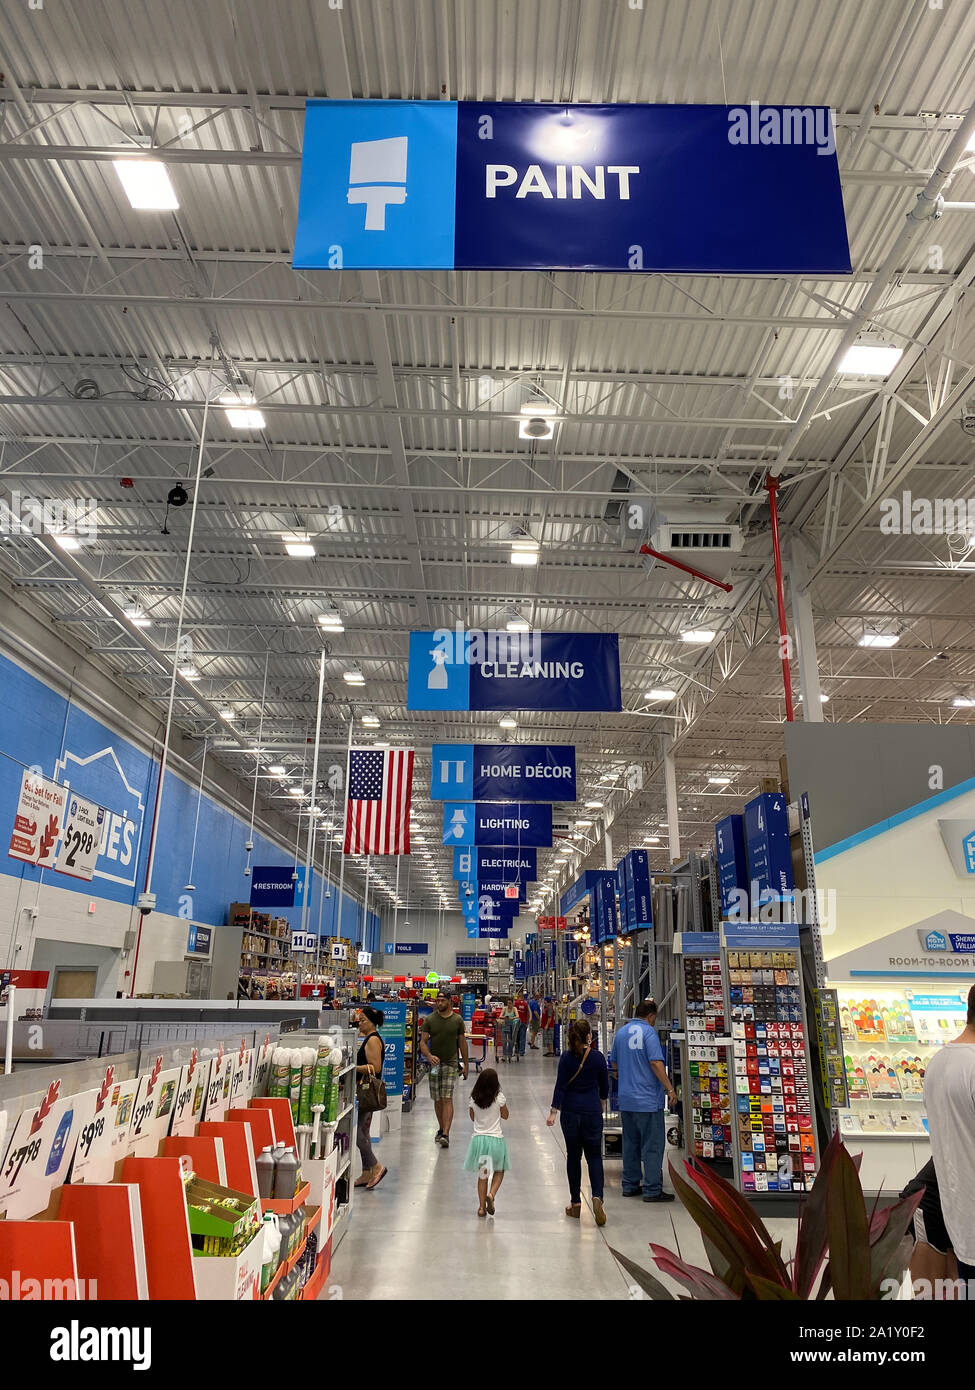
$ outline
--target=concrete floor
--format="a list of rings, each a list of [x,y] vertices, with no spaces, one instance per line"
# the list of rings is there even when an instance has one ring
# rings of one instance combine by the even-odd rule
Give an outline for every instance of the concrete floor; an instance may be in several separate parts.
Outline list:
[[[605,1161],[607,1226],[596,1228],[588,1201],[588,1176],[583,1168],[583,1214],[578,1222],[563,1215],[568,1200],[562,1129],[546,1125],[557,1061],[529,1051],[522,1062],[498,1067],[512,1117],[504,1126],[512,1165],[498,1194],[496,1217],[477,1218],[476,1177],[462,1170],[472,1126],[466,1110],[470,1084],[459,1083],[455,1093],[455,1119],[448,1151],[435,1146],[436,1119],[425,1081],[414,1111],[402,1117],[401,1130],[385,1135],[376,1151],[390,1172],[373,1192],[357,1189],[347,1232],[334,1258],[330,1280],[321,1297],[382,1300],[442,1298],[446,1287],[454,1298],[532,1300],[631,1299],[630,1281],[610,1252],[609,1245],[652,1270],[648,1241],[660,1242],[697,1265],[706,1263],[697,1230],[679,1202],[657,1206],[620,1195],[621,1160]],[[768,1223],[789,1239],[794,1222]]]

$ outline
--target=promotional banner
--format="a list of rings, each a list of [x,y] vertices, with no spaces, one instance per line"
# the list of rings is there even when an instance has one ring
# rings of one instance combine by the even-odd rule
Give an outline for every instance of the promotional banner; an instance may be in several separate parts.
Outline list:
[[[558,105],[535,103],[310,100],[306,104],[299,207],[293,264],[295,268],[558,269],[743,274],[850,274],[851,266],[833,126],[828,106],[621,105]]]
[[[465,846],[454,848],[453,878],[457,879],[480,878],[486,879],[499,874],[507,881],[519,880],[530,882],[537,880],[537,849],[514,847],[508,845],[494,848]]]
[[[443,844],[465,846],[523,844],[538,847],[552,847],[552,814],[550,805],[527,803],[511,804],[499,803],[445,802],[443,808]]]
[[[470,745],[442,744],[432,746],[431,800],[461,799],[482,800],[500,799],[574,802],[576,798],[576,773],[575,748],[569,745],[514,745],[504,744]]]
[[[403,1091],[406,1030],[408,1005],[406,1001],[382,1001],[382,1009],[384,1020],[382,1027],[382,1038],[384,1045],[384,1054],[382,1074],[388,1096],[402,1095]]]
[[[441,630],[410,633],[407,708],[420,711],[466,710],[477,711],[526,710],[620,712],[621,704],[618,634],[531,633],[524,636],[505,632],[470,632]]]
[[[106,812],[102,807],[70,792],[67,797],[65,821],[54,867],[60,872],[88,881],[92,880],[99,853]]]
[[[50,867],[54,862],[54,850],[61,829],[67,792],[65,788],[37,775],[26,769],[22,776],[20,793],[8,851],[9,857],[28,863]]]

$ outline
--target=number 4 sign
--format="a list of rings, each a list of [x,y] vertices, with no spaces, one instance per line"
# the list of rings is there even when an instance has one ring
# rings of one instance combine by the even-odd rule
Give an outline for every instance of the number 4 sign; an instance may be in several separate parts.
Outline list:
[[[54,867],[60,872],[89,881],[92,877],[99,852],[105,813],[103,808],[76,795],[69,793],[63,830]]]

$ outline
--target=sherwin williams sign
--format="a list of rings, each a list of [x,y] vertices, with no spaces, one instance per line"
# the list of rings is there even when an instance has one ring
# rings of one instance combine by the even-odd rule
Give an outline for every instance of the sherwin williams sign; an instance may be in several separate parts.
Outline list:
[[[297,268],[437,268],[850,274],[851,266],[832,121],[827,107],[626,105],[316,100],[306,104],[299,212],[293,265]]]
[[[523,745],[505,744],[471,745],[443,744],[432,746],[431,800],[454,798],[485,800],[508,798],[517,800],[560,801],[576,801],[575,769],[575,748],[569,745]]]
[[[537,880],[537,848],[522,848],[508,845],[496,848],[465,846],[454,849],[453,877],[457,879],[484,878],[500,874],[508,881],[521,880],[527,882]]]
[[[552,819],[551,806],[543,804],[513,804],[489,802],[445,802],[443,808],[443,844],[465,846],[523,844],[531,846],[551,847],[552,843]]]
[[[502,632],[454,632],[442,630],[410,633],[407,705],[409,710],[463,710],[480,711],[536,709],[558,711],[621,711],[618,635],[614,634],[533,633],[523,637]]]

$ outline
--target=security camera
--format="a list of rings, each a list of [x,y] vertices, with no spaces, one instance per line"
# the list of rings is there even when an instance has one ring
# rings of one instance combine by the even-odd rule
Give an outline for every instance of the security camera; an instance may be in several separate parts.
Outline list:
[[[144,892],[139,895],[137,902],[138,910],[143,917],[148,915],[152,912],[156,905],[156,894],[149,892]]]
[[[254,848],[254,844],[251,840],[245,843],[245,851],[250,854]]]
[[[975,396],[965,401],[961,409],[960,421],[959,421],[962,431],[968,435],[975,435]]]
[[[245,877],[246,876],[250,876],[251,871],[249,867],[245,867],[243,872]]]

